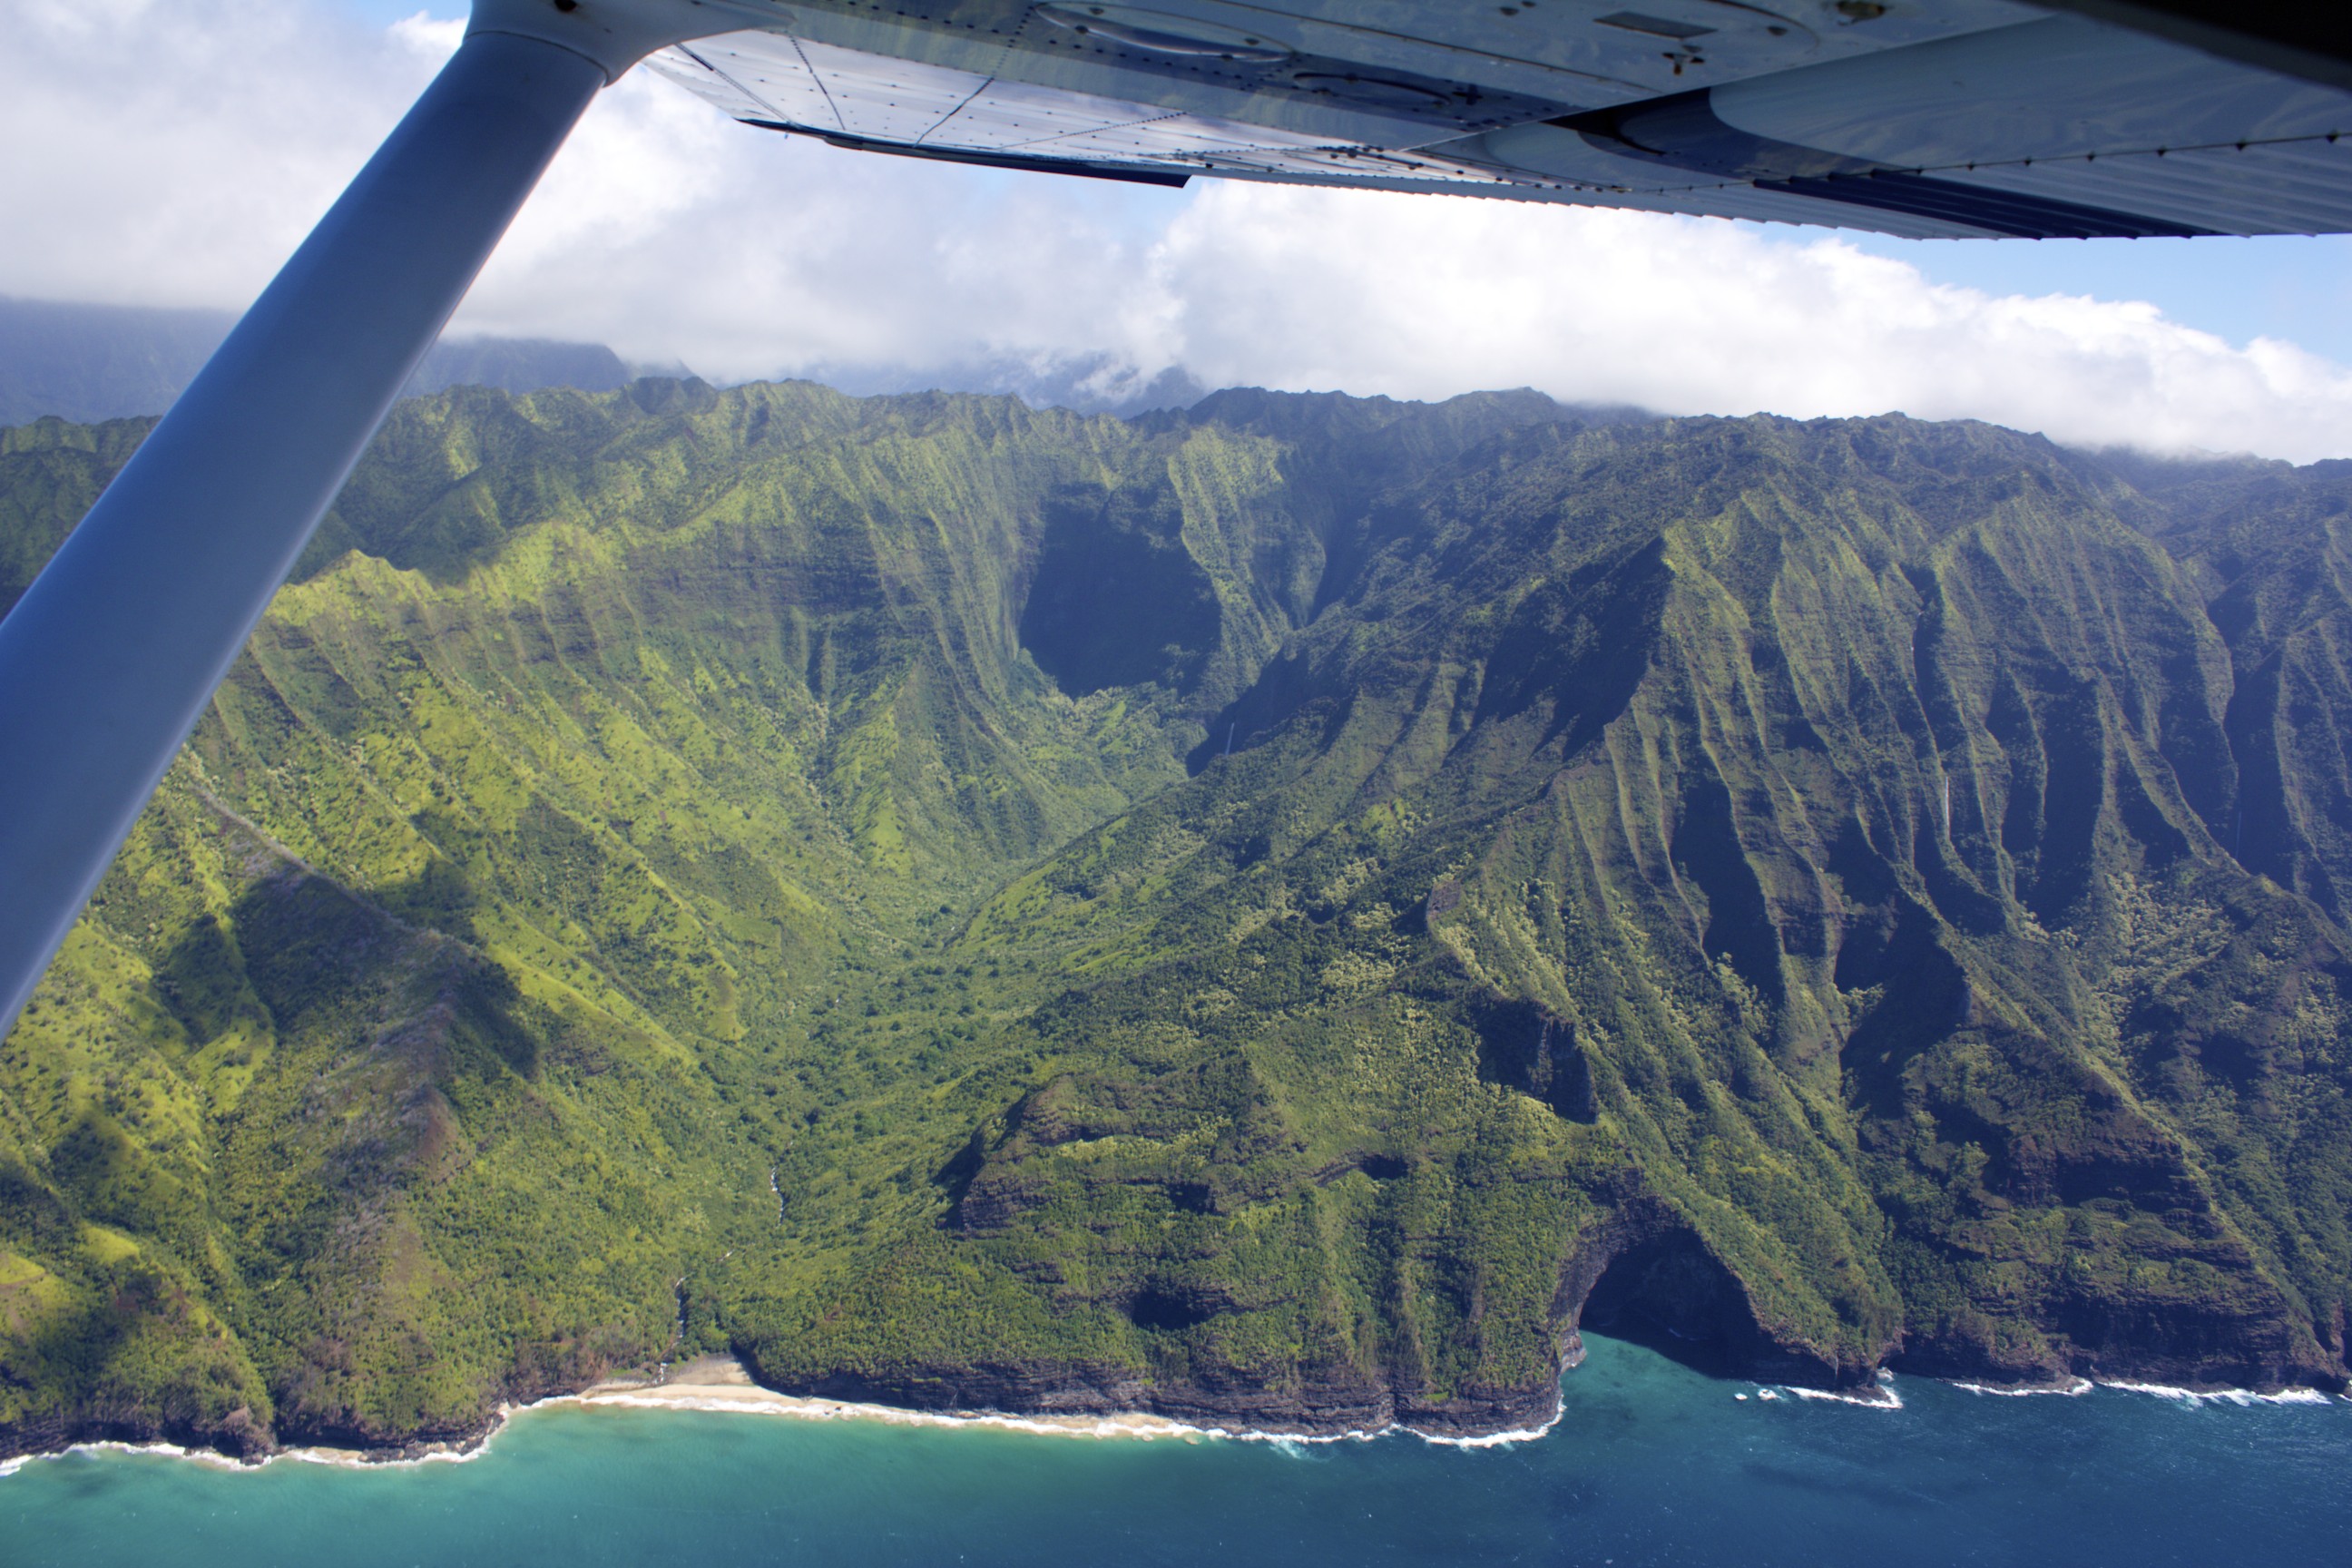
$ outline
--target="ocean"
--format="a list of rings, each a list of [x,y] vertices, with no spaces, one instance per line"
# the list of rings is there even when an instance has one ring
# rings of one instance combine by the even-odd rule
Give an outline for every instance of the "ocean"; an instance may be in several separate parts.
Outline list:
[[[1539,1439],[1468,1449],[1403,1436],[1315,1444],[1181,1437],[1097,1439],[986,1428],[552,1404],[520,1413],[473,1458],[393,1467],[284,1462],[243,1471],[149,1453],[88,1451],[25,1463],[0,1479],[0,1564],[35,1565],[331,1564],[337,1568],[641,1564],[1369,1564],[1372,1563],[1717,1564],[1884,1568],[1905,1564],[2297,1564],[2352,1561],[2352,1402],[2310,1394],[2296,1402],[2194,1400],[2101,1387],[2078,1395],[1998,1396],[1912,1377],[1895,1381],[1900,1408],[1867,1408],[1708,1378],[1639,1346],[1591,1336],[1585,1363],[1566,1376],[1564,1417]]]

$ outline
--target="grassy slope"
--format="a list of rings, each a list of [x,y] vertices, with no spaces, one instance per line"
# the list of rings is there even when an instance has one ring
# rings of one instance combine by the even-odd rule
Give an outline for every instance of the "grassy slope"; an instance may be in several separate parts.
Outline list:
[[[1604,1297],[1811,1379],[1855,1378],[1892,1352],[1925,1368],[2030,1375],[2091,1364],[2263,1382],[2337,1374],[2347,1291],[2344,883],[2340,528],[2259,490],[2268,472],[2159,484],[1981,426],[1695,420],[1596,430],[1527,396],[1419,406],[1239,394],[1128,426],[964,397],[850,400],[814,388],[642,384],[618,395],[454,394],[403,405],[213,708],[0,1061],[0,1422],[23,1444],[107,1422],[233,1443],[463,1431],[501,1399],[696,1345],[737,1344],[774,1381],[928,1400],[1098,1401],[1492,1422],[1549,1384],[1558,1331],[1613,1255]],[[47,424],[0,435],[0,596],[23,583],[141,431]]]

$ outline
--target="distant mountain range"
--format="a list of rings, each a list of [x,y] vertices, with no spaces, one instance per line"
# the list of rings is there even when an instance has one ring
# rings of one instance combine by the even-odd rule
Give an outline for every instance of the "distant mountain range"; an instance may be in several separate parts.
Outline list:
[[[47,415],[81,423],[160,414],[167,409],[236,323],[235,313],[0,299],[0,426],[26,424]],[[513,393],[563,385],[594,393],[621,387],[633,374],[612,350],[598,344],[468,336],[445,341],[432,348],[406,391],[411,395],[428,395],[456,384],[484,385]]]
[[[0,299],[0,426],[25,424],[47,415],[80,423],[158,415],[166,410],[236,322],[235,313]],[[829,363],[812,374],[825,384],[859,396],[941,390],[1016,395],[1031,405],[1126,416],[1190,405],[1209,390],[1181,367],[1145,376],[1105,354],[1038,359],[1005,358],[922,368],[875,363]],[[595,392],[617,389],[636,375],[691,377],[687,366],[631,366],[603,344],[476,336],[447,340],[433,347],[404,395],[425,396],[461,384],[520,393],[557,386]]]
[[[2352,466],[2093,458],[1981,424],[1604,416],[1520,392],[1422,405],[1234,390],[1124,421],[945,394],[854,399],[814,385],[641,381],[609,394],[450,390],[396,410],[0,1054],[0,1452],[145,1434],[249,1452],[296,1440],[383,1447],[480,1432],[502,1403],[696,1352],[732,1350],[778,1388],[926,1405],[1147,1410],[1277,1430],[1493,1431],[1542,1419],[1582,1326],[1647,1335],[1727,1372],[1868,1394],[1880,1367],[2046,1387],[2074,1377],[2342,1387],[2352,1269]],[[0,432],[0,603],[19,590],[147,428],[49,422]]]

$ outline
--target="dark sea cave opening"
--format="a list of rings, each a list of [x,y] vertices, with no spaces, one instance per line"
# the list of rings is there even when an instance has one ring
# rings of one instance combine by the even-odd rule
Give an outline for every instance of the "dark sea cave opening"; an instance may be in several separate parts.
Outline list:
[[[1675,1231],[1638,1242],[1612,1257],[1592,1286],[1579,1313],[1579,1328],[1641,1345],[1710,1376],[1739,1376],[1753,1362],[1761,1336],[1738,1287],[1727,1269],[1689,1232]]]

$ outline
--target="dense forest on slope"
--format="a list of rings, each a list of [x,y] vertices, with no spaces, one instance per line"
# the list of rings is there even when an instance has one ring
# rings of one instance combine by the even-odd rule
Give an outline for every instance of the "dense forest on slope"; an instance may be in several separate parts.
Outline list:
[[[1292,1428],[1513,1426],[1549,1409],[1580,1322],[1663,1333],[1723,1368],[1837,1387],[1892,1366],[2024,1383],[2083,1373],[2340,1387],[2352,1279],[2352,467],[2093,458],[1975,424],[1606,417],[1519,393],[1425,405],[1241,392],[1125,422],[963,395],[851,399],[814,386],[641,382],[615,394],[450,392],[398,408],[0,1054],[0,1448],[154,1431],[237,1450],[304,1440],[376,1445],[477,1432],[502,1402],[700,1350],[733,1349],[775,1386],[934,1405],[1152,1409]],[[45,422],[0,433],[0,607],[14,598],[146,428]]]

